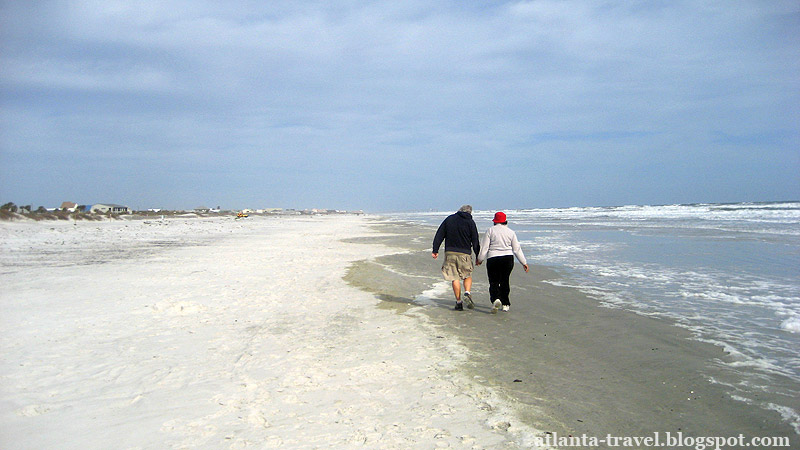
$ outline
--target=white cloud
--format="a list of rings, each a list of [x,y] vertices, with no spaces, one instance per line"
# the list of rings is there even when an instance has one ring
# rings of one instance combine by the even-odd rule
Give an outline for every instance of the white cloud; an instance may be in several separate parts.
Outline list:
[[[3,74],[5,82],[34,88],[94,91],[118,91],[141,92],[156,91],[167,92],[175,88],[171,75],[160,68],[142,64],[131,65],[110,63],[101,61],[82,61],[58,59],[10,58],[4,62],[9,65]]]

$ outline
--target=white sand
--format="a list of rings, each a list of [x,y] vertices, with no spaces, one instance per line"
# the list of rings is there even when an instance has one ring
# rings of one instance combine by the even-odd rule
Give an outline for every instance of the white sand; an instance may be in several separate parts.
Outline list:
[[[342,243],[338,239],[373,234],[364,217],[193,219],[150,221],[0,223],[0,318],[0,449],[216,448],[518,448],[504,430],[504,417],[491,393],[463,380],[457,369],[462,350],[453,340],[437,338],[421,318],[379,309],[375,297],[347,285],[341,278],[349,262],[391,251],[380,246]]]

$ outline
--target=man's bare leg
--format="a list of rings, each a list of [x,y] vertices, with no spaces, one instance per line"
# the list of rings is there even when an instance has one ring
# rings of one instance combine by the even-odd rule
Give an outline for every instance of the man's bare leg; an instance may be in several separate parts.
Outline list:
[[[452,282],[452,286],[453,290],[456,300],[457,304],[461,302],[461,284],[460,280],[455,280],[453,281]]]
[[[472,281],[472,277],[471,277],[464,279],[464,288],[465,292],[471,292]]]

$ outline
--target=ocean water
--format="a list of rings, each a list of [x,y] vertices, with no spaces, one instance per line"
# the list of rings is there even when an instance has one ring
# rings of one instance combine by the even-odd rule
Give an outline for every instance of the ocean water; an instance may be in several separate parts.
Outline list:
[[[604,306],[630,310],[640,314],[666,318],[691,331],[695,339],[720,345],[732,356],[731,361],[719,362],[737,374],[738,382],[725,381],[733,398],[753,406],[776,411],[800,434],[800,267],[800,202],[707,204],[506,210],[510,227],[516,231],[529,262],[553,267],[565,276],[558,282],[582,290]],[[395,213],[394,218],[435,226],[451,212]],[[490,226],[494,211],[475,211],[474,216],[481,234]]]

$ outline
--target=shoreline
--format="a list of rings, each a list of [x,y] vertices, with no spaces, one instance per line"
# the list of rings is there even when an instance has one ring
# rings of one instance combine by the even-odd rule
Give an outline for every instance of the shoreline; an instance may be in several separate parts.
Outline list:
[[[518,267],[512,274],[512,314],[489,315],[485,270],[477,266],[474,278],[473,295],[478,306],[473,312],[456,313],[451,311],[453,300],[448,284],[442,282],[438,269],[440,263],[431,261],[428,238],[435,230],[424,225],[384,223],[376,225],[382,231],[397,234],[386,239],[396,244],[406,238],[405,253],[377,258],[354,266],[349,273],[349,281],[396,305],[399,312],[411,307],[420,307],[441,332],[455,336],[469,350],[470,358],[462,367],[468,375],[503,395],[519,415],[524,425],[560,435],[643,435],[655,432],[677,432],[697,436],[774,435],[790,437],[794,446],[798,445],[798,436],[777,412],[750,406],[732,398],[726,384],[734,385],[738,380],[725,364],[731,359],[719,346],[694,340],[691,332],[666,319],[645,316],[621,309],[600,306],[599,302],[574,288],[561,286],[564,278],[550,268],[537,266],[527,275]]]
[[[431,227],[389,222],[379,217],[256,218],[246,221],[209,219],[157,222],[111,222],[58,225],[34,222],[0,227],[3,252],[1,278],[6,288],[2,301],[4,336],[0,337],[0,415],[2,448],[49,448],[161,447],[242,448],[248,446],[310,448],[337,447],[523,449],[550,433],[557,435],[650,435],[654,432],[681,432],[688,436],[769,436],[790,429],[777,416],[730,399],[723,383],[734,382],[719,362],[728,358],[718,346],[691,340],[691,333],[665,320],[605,307],[572,287],[554,286],[564,279],[546,266],[534,266],[528,276],[517,268],[512,275],[512,314],[490,315],[484,269],[477,268],[473,290],[477,309],[455,314],[450,289],[430,255]]]

